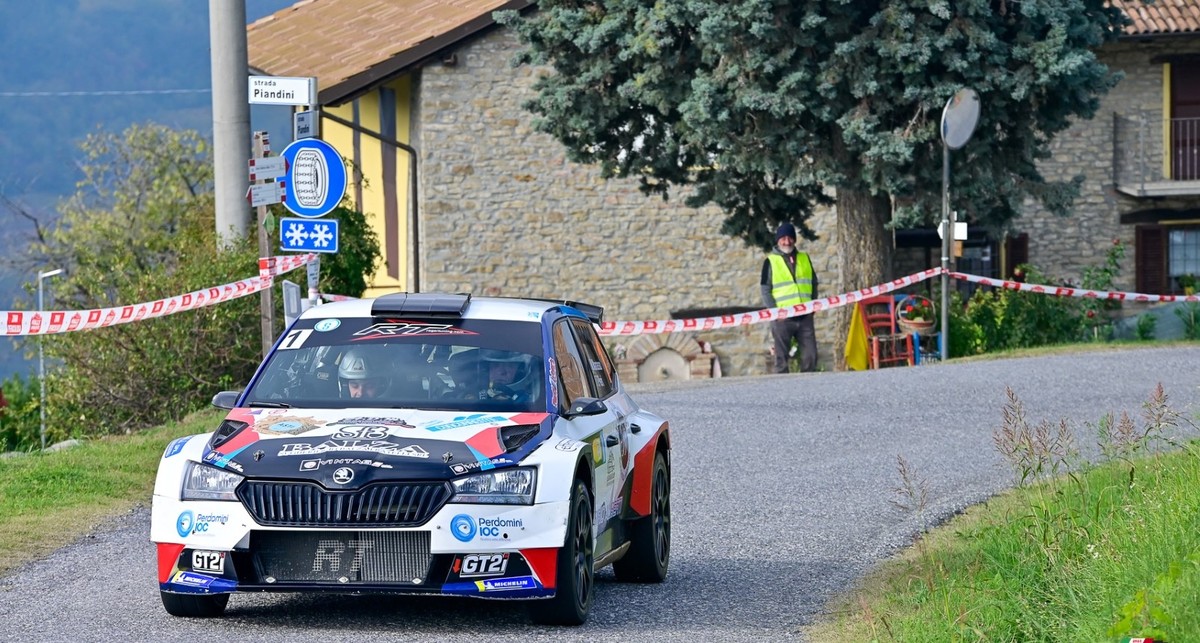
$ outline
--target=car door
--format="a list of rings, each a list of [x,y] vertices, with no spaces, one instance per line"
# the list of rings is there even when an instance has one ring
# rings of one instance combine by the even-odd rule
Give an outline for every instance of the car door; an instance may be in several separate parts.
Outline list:
[[[559,433],[589,444],[593,464],[594,519],[596,542],[595,554],[598,559],[615,547],[616,525],[621,506],[621,489],[625,478],[621,455],[621,423],[629,424],[624,416],[611,406],[601,413],[593,415],[579,415],[569,419],[560,419]],[[567,413],[583,398],[600,398],[611,393],[611,386],[606,390],[592,373],[593,360],[576,336],[575,326],[569,317],[555,323],[552,329],[552,340],[559,381],[559,414]]]

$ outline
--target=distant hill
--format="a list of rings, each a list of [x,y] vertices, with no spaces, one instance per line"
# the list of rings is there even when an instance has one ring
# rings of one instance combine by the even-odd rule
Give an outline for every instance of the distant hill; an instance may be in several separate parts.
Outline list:
[[[49,214],[57,200],[72,193],[80,177],[75,168],[79,141],[98,128],[118,132],[133,123],[150,121],[211,134],[211,82],[207,2],[168,0],[55,0],[51,2],[0,2],[0,123],[0,194],[35,212]],[[288,138],[286,108],[268,108],[252,113],[252,128],[270,130],[277,146]],[[27,223],[0,211],[0,220],[7,232],[0,236],[0,251],[7,257],[23,242]],[[21,293],[20,286],[35,277],[0,271],[0,309],[10,309]],[[31,369],[8,341],[0,343],[0,379]],[[246,0],[247,23],[291,5],[296,0]]]

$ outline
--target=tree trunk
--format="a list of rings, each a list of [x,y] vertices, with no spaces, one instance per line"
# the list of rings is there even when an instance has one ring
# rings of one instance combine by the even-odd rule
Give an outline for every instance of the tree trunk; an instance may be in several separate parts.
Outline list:
[[[885,228],[891,220],[891,204],[887,195],[874,195],[860,188],[837,187],[837,230],[840,259],[841,292],[850,292],[880,284],[891,279],[893,242],[891,232]],[[850,305],[837,309],[834,349],[835,367],[840,371],[846,368],[844,351],[852,310]],[[837,294],[822,287],[822,296]]]

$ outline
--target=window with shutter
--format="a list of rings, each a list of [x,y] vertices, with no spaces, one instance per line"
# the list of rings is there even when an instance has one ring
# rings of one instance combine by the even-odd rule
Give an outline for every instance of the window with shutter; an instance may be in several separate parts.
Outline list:
[[[1137,292],[1152,294],[1166,294],[1167,289],[1166,235],[1163,226],[1153,225],[1140,225],[1135,228],[1135,244],[1136,288]]]

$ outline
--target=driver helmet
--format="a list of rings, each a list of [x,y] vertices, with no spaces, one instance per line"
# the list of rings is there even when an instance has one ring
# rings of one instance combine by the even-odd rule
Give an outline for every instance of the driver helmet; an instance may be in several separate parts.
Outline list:
[[[341,358],[338,365],[339,393],[345,398],[348,394],[345,385],[348,381],[379,380],[381,390],[390,384],[390,372],[384,365],[379,355],[370,351],[364,347],[355,347],[346,351]]]
[[[480,349],[479,359],[483,367],[483,376],[488,377],[488,372],[492,364],[513,364],[517,369],[512,381],[507,384],[509,387],[522,385],[530,370],[529,366],[530,356],[524,353],[493,349]]]

